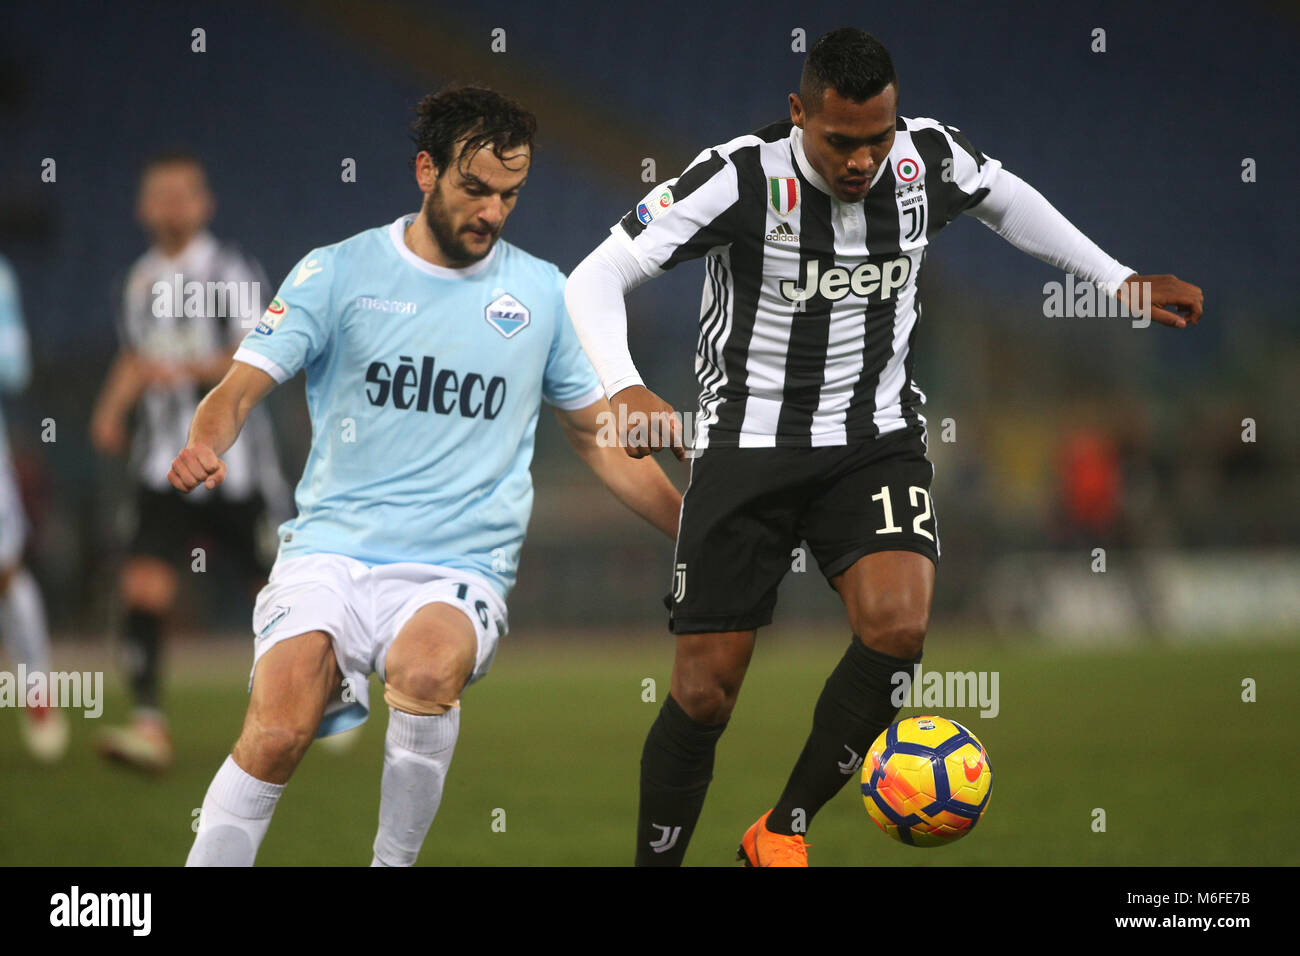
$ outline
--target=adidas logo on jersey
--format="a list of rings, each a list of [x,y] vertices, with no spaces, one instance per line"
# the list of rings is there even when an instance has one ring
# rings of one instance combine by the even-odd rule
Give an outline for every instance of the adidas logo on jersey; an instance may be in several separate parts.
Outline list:
[[[793,230],[788,223],[782,222],[768,233],[765,235],[765,241],[779,243],[799,243],[799,236]]]

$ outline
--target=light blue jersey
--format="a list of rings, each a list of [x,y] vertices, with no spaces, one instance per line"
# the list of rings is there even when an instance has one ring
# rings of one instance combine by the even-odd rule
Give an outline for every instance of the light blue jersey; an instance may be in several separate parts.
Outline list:
[[[25,389],[30,377],[30,359],[28,338],[22,316],[16,277],[7,260],[0,256],[0,390],[7,392],[17,392]]]
[[[311,451],[295,495],[299,516],[280,527],[280,557],[317,553],[339,553],[370,565],[401,562],[434,564],[480,574],[505,598],[513,584],[533,498],[530,466],[541,399],[563,409],[583,408],[604,396],[600,382],[580,346],[563,302],[564,275],[554,266],[500,240],[486,259],[463,269],[442,268],[417,257],[405,244],[404,233],[414,214],[308,254],[291,272],[257,327],[246,336],[234,357],[284,381],[303,368],[313,433]]]
[[[0,393],[20,393],[28,384],[31,372],[29,342],[21,311],[18,286],[15,275],[7,260],[0,256]],[[13,466],[3,414],[0,412],[0,566],[12,565],[20,559],[28,528]]]
[[[29,382],[31,369],[28,337],[22,316],[16,277],[7,260],[0,256],[0,392],[15,393],[24,390]],[[2,413],[0,415],[0,443],[4,448],[7,456],[7,436]]]

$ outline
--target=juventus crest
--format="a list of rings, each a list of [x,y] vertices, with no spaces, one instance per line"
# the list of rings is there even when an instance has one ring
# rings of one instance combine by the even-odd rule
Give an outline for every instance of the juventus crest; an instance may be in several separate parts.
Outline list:
[[[673,598],[674,602],[679,603],[683,600],[686,592],[686,563],[679,563],[675,566],[673,586]]]

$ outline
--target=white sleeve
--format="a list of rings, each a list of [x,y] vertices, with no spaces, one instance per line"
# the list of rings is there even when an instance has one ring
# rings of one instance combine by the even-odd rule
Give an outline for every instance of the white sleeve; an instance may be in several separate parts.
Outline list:
[[[564,296],[578,339],[601,380],[607,398],[625,388],[643,383],[630,355],[627,340],[627,321],[624,295],[652,276],[647,266],[616,235],[611,235],[572,271],[567,280]]]
[[[1082,279],[1098,283],[1112,295],[1120,284],[1135,271],[1107,254],[1071,223],[1032,186],[1002,167],[982,201],[967,211],[1019,249]]]

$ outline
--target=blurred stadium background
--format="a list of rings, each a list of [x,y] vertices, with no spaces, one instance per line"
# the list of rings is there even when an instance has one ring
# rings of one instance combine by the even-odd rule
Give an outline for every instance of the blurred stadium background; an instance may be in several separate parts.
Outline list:
[[[132,217],[140,164],[160,148],[184,145],[204,157],[219,205],[212,231],[260,260],[275,287],[300,255],[416,208],[405,126],[420,95],[449,81],[479,81],[516,96],[540,116],[540,153],[505,238],[570,270],[641,194],[647,158],[661,181],[676,175],[698,150],[782,117],[802,61],[790,33],[862,25],[890,48],[901,78],[901,112],[945,120],[1039,189],[1105,250],[1146,273],[1172,272],[1205,288],[1206,320],[1187,334],[1132,329],[1124,320],[1044,318],[1042,285],[1061,276],[967,221],[948,229],[926,267],[915,377],[925,390],[943,551],[927,665],[1004,670],[1002,716],[973,724],[1019,789],[995,795],[986,833],[941,862],[1297,862],[1296,844],[1247,825],[1192,851],[1177,841],[1184,813],[1144,839],[999,851],[1073,799],[1064,783],[1121,760],[1133,810],[1209,780],[1167,769],[1204,760],[1241,765],[1262,800],[1283,787],[1263,771],[1295,727],[1300,628],[1300,332],[1283,286],[1295,269],[1296,7],[1284,4],[1157,4],[918,3],[869,9],[844,2],[625,6],[596,3],[235,3],[6,3],[0,18],[0,249],[17,271],[36,366],[30,390],[6,403],[6,417],[34,528],[28,556],[47,598],[59,666],[113,670],[109,654],[126,476],[122,463],[97,457],[86,436],[91,404],[115,349],[113,285],[146,244]],[[624,862],[629,843],[637,754],[653,709],[639,700],[642,676],[666,682],[671,653],[659,597],[668,588],[671,550],[597,488],[544,415],[534,471],[538,496],[511,609],[512,634],[479,697],[483,723],[467,722],[443,811],[424,854],[432,862]],[[79,725],[68,762],[52,771],[31,766],[1,712],[0,864],[180,862],[189,840],[188,815],[237,730],[250,648],[243,597],[207,580],[189,589],[169,692],[181,759],[168,781],[143,781],[97,765]],[[817,686],[848,635],[837,601],[813,567],[789,576],[724,752],[692,861],[741,832],[781,782],[803,736]],[[382,718],[348,760],[353,790],[318,794],[329,757],[312,755],[267,841],[266,862],[360,862],[375,815]],[[630,301],[632,350],[648,384],[683,411],[696,399],[692,364],[702,267],[693,263],[636,292]],[[547,820],[585,774],[583,740],[530,739],[519,728],[554,717],[579,736],[600,713],[612,715],[588,752],[604,755],[578,813],[593,843],[558,852],[541,831],[515,857],[459,834],[501,802],[487,782],[526,779],[530,811]],[[861,863],[891,852],[843,798],[827,811],[823,862]],[[311,435],[299,383],[276,391],[271,404],[286,471],[296,479]],[[1054,747],[1079,772],[1050,785],[1029,776]],[[1256,713],[1239,703],[1240,680],[1274,678]],[[778,667],[803,687],[770,710]],[[113,835],[88,836],[75,820],[114,818]],[[57,184],[40,181],[43,158],[57,159]],[[333,842],[336,808],[356,831]],[[1107,53],[1088,50],[1095,27],[1107,29]],[[206,30],[206,53],[190,52],[193,28]],[[1107,549],[1107,573],[1093,573],[1093,548]],[[1258,182],[1242,182],[1243,159],[1258,162]],[[341,182],[343,159],[356,159],[357,182]],[[44,419],[57,422],[57,441],[41,441]],[[490,51],[496,28],[505,30],[506,52]],[[1108,803],[1089,794],[1070,813]],[[553,764],[536,750],[565,749]]]

